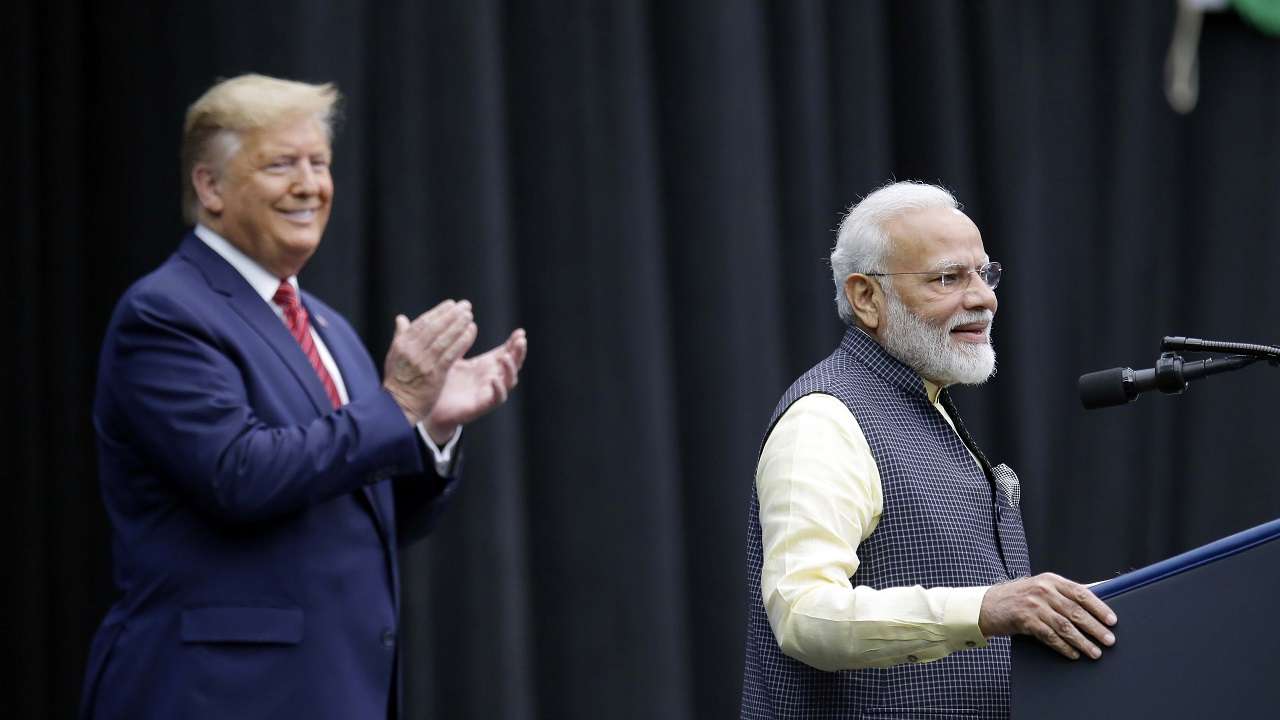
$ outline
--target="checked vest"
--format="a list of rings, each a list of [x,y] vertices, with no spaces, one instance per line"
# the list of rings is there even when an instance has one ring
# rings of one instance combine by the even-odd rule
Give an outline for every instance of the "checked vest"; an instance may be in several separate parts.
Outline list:
[[[931,404],[921,378],[858,328],[849,328],[837,350],[798,379],[783,396],[770,420],[769,431],[795,400],[812,393],[828,393],[843,402],[857,420],[868,442],[882,480],[884,507],[880,523],[857,551],[861,562],[851,583],[879,589],[899,586],[954,587],[990,585],[1029,574],[1028,553],[1019,510],[1016,476],[1004,465],[992,469],[976,446],[972,456],[961,438]],[[878,719],[1007,718],[1009,714],[1010,638],[992,637],[987,647],[957,652],[934,662],[835,672],[820,671],[781,653],[771,629],[761,597],[762,541],[756,492],[751,493],[747,549],[749,615],[741,717],[755,719],[808,718],[874,718]]]

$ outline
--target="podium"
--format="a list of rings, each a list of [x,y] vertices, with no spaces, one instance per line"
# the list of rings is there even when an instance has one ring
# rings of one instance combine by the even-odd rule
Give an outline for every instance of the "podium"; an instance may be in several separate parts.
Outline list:
[[[1014,637],[1012,661],[1012,716],[1015,720],[1069,718],[1280,718],[1280,637],[1276,625],[1280,618],[1280,518],[1094,586],[1093,591],[1117,613],[1116,646],[1104,649],[1100,660],[1069,660],[1030,637]]]

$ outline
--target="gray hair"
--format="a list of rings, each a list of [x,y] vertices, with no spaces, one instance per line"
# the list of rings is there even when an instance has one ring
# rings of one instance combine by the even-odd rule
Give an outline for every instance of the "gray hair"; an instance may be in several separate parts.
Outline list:
[[[830,257],[838,315],[847,324],[854,324],[853,310],[844,292],[844,284],[849,275],[857,273],[885,272],[884,262],[890,250],[889,237],[884,225],[909,211],[941,207],[958,209],[959,205],[954,196],[945,188],[916,181],[900,181],[887,184],[875,190],[850,207],[838,229],[837,240]]]

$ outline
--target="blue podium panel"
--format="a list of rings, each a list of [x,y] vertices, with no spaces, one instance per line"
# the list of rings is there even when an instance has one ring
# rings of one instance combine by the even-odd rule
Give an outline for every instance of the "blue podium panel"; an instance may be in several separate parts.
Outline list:
[[[1280,618],[1280,523],[1279,519],[1093,587],[1118,615],[1116,647],[1105,650],[1100,661],[1068,660],[1029,637],[1015,637],[1013,645],[1012,684],[1012,714],[1015,719],[1094,718],[1280,718],[1280,638],[1273,629]]]

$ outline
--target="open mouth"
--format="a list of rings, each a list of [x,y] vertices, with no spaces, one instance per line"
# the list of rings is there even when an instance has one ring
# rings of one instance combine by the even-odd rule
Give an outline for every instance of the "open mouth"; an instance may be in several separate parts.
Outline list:
[[[977,343],[985,343],[989,342],[987,335],[989,324],[984,322],[975,322],[962,324],[957,326],[950,331],[951,335],[964,342]]]

